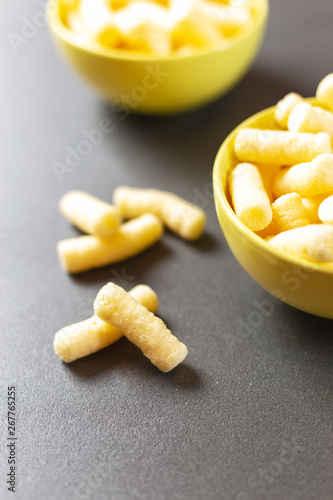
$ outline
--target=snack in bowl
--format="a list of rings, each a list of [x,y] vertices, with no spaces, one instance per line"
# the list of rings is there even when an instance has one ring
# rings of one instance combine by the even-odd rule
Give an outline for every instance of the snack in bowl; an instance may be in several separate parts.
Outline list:
[[[310,162],[300,163],[293,166],[281,169],[277,174],[273,180],[273,191],[277,197],[287,193],[295,192],[303,196],[316,196],[333,190],[333,154],[321,154]]]
[[[291,112],[298,105],[304,102],[327,111],[327,103],[321,102],[314,98],[308,99],[288,95],[276,105],[251,117],[237,127],[224,141],[215,160],[213,176],[214,196],[217,214],[223,232],[231,250],[238,261],[255,281],[277,298],[301,310],[320,316],[333,319],[333,271],[332,230],[327,218],[324,225],[319,217],[319,206],[333,194],[331,179],[332,154],[330,137],[325,131],[310,135],[324,134],[326,151],[321,151],[310,160],[300,161],[299,154],[293,146],[285,152],[279,143],[272,155],[267,147],[267,140],[282,133],[287,134],[292,131],[286,130]],[[229,187],[232,169],[245,162],[253,163],[261,174],[267,194],[270,199],[273,214],[272,221],[263,229],[256,232],[252,230],[241,221],[235,212]],[[249,129],[254,129],[253,136],[258,138],[258,133],[263,142],[256,140],[253,149],[249,143],[245,146],[251,154],[260,154],[260,163],[245,155],[238,159],[235,149],[238,135],[243,133],[244,128],[247,135]],[[278,181],[284,177],[289,184],[287,189],[287,183],[282,187]],[[279,161],[277,151],[282,149],[283,155]],[[309,133],[291,132],[295,134],[305,136]],[[288,172],[296,172],[297,176],[293,174],[288,179]],[[268,170],[273,162],[275,171]],[[308,144],[301,153],[309,149]],[[305,175],[310,183],[304,180]],[[280,121],[285,123],[284,129]]]
[[[82,27],[79,11],[80,2],[76,0],[58,0],[55,4],[52,14],[48,12],[48,23],[56,45],[72,68],[96,89],[102,98],[112,102],[115,111],[125,117],[130,112],[163,115],[182,112],[202,106],[229,91],[243,76],[251,64],[260,47],[267,23],[269,6],[268,0],[233,0],[233,3],[212,1],[208,3],[216,13],[213,24],[222,25],[208,30],[207,25],[211,26],[211,21],[202,22],[209,17],[207,13],[193,16],[190,23],[176,21],[184,18],[191,2],[184,0],[144,2],[149,11],[162,12],[169,18],[172,4],[174,11],[173,15],[178,28],[172,31],[172,37],[165,33],[164,23],[158,30],[148,19],[138,20],[147,9],[140,10],[139,16],[130,15],[130,22],[123,12],[133,11],[137,1],[109,2],[100,13],[101,0],[87,0],[90,6],[89,22],[97,24],[97,30],[100,34],[96,41],[96,26],[93,27],[93,35]],[[252,14],[244,26],[240,26],[245,18],[244,13],[239,18],[237,30],[231,27],[231,16],[220,17],[220,10],[242,12],[250,10]],[[119,43],[119,29],[113,25],[114,16],[118,19],[121,14],[124,32]],[[218,30],[219,40],[210,38]],[[202,6],[202,1],[196,0],[195,4]],[[109,24],[110,11],[112,19]]]
[[[275,119],[280,126],[284,128],[288,128],[288,122],[289,116],[293,108],[298,104],[304,102],[304,100],[299,94],[295,93],[289,93],[282,99],[277,103],[275,111]]]
[[[321,218],[319,212],[307,216],[306,202],[302,204],[302,197],[310,198],[330,193],[333,189],[333,157],[331,143],[333,132],[333,113],[322,109],[307,102],[299,94],[290,93],[278,103],[275,110],[276,129],[243,128],[235,135],[234,152],[236,159],[236,165],[229,174],[229,190],[235,213],[247,227],[258,233],[267,230],[259,236],[267,239],[268,244],[301,257],[320,262],[333,262],[333,254],[331,246],[331,238],[332,228],[310,223],[316,218],[323,222],[330,219],[331,204],[321,200],[318,210],[323,206],[322,212],[326,215]],[[252,161],[258,164],[269,163],[281,166],[271,179],[271,190],[266,191],[261,173],[255,164],[243,163]],[[251,216],[244,217],[242,208],[251,205]],[[287,124],[289,130],[280,130],[281,124]],[[270,203],[271,191],[275,199]]]
[[[288,193],[276,199],[272,204],[272,211],[276,232],[280,232],[299,227],[309,225],[310,221],[307,217],[307,213],[302,201],[302,197],[296,193]]]
[[[240,163],[234,168],[230,174],[229,184],[229,188],[234,208],[237,215],[244,224],[254,231],[259,231],[267,227],[272,221],[272,212],[270,200],[265,190],[264,184],[259,171],[255,165],[248,163]]]
[[[128,50],[165,56],[178,52],[182,53],[189,52],[198,48],[217,45],[230,40],[251,26],[254,21],[255,7],[253,0],[223,0],[219,1],[199,0],[129,0],[118,2],[103,0],[79,0],[71,5],[67,17],[67,23],[72,32],[77,35],[83,44],[95,44],[110,48],[124,51]]]
[[[296,133],[288,131],[272,130],[263,130],[252,128],[245,128],[238,133],[235,140],[235,154],[238,160],[245,162],[272,163],[279,165],[292,165],[302,162],[308,162],[316,158],[319,154],[332,153],[329,135],[323,132],[315,134]]]
[[[319,206],[318,211],[318,217],[322,223],[327,224],[333,224],[333,196],[328,196],[327,198],[323,200]]]

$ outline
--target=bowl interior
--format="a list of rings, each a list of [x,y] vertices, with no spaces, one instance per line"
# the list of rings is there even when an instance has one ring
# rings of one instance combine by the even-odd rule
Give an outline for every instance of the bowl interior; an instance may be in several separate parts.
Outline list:
[[[133,60],[154,60],[161,61],[171,59],[186,59],[200,57],[208,53],[226,51],[232,46],[241,41],[255,31],[260,26],[265,23],[268,15],[269,5],[269,0],[253,0],[253,10],[254,8],[253,20],[247,28],[243,30],[237,35],[231,38],[229,43],[222,42],[211,47],[202,48],[198,48],[190,54],[175,54],[163,56],[157,56],[153,54],[143,53],[136,51],[106,48],[99,44],[82,45],[78,38],[67,26],[67,18],[69,10],[75,9],[80,0],[59,0],[56,2],[49,0],[49,4],[52,4],[52,14],[48,14],[48,20],[50,25],[55,32],[68,43],[87,51],[108,57]]]
[[[230,171],[238,162],[234,154],[234,144],[237,133],[242,129],[247,127],[265,129],[279,129],[283,130],[275,121],[274,116],[275,106],[257,113],[243,122],[235,129],[230,134],[223,143],[217,155],[214,166],[213,175],[213,180],[215,200],[216,204],[219,208],[219,212],[236,230],[242,234],[242,237],[248,240],[257,247],[260,252],[266,254],[267,258],[278,259],[283,261],[288,265],[296,265],[308,269],[310,273],[314,271],[329,275],[333,278],[333,267],[331,263],[318,263],[299,258],[281,251],[271,246],[264,240],[252,231],[238,219],[232,207],[228,189],[228,176]],[[315,98],[305,99],[312,104],[317,105]]]

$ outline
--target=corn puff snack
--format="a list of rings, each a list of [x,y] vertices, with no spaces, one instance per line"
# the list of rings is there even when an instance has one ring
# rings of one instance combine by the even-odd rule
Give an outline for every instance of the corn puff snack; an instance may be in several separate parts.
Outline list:
[[[275,177],[280,169],[280,165],[273,165],[260,164],[256,165],[257,168],[260,173],[266,193],[270,201],[273,202],[275,199],[273,192],[273,181]]]
[[[252,25],[258,9],[254,0],[228,0],[220,2],[208,0],[78,0],[68,9],[67,18],[67,24],[69,28],[78,38],[82,45],[93,44],[99,44],[112,49],[136,51],[156,55],[165,56],[190,53],[195,49],[216,46],[229,43]]]
[[[330,196],[324,200],[320,205],[318,211],[318,216],[321,222],[325,224],[333,224],[333,196]]]
[[[260,231],[267,227],[272,222],[272,211],[269,198],[266,193],[261,176],[256,166],[248,163],[240,163],[231,172],[229,179],[229,188],[235,212],[242,222],[253,231]]]
[[[206,221],[206,215],[200,208],[169,192],[152,189],[143,189],[120,186],[114,192],[114,204],[119,208],[126,219],[138,216],[147,212],[152,213],[160,217],[168,228],[185,239],[190,240],[196,240],[202,235]]]
[[[307,132],[311,133],[326,132],[333,141],[333,113],[322,109],[305,102],[303,102],[294,107],[289,116],[288,123],[288,130],[295,132]]]
[[[269,239],[268,243],[274,247],[296,256],[322,263],[333,261],[333,226],[322,224],[314,224],[306,226],[295,228],[281,233]]]
[[[122,216],[119,208],[113,206],[92,196],[87,193],[79,191],[70,191],[62,197],[59,203],[59,209],[63,216],[73,224],[86,233],[105,238],[110,236],[117,231],[121,223]]]
[[[325,193],[321,195],[310,197],[303,197],[302,199],[302,203],[306,211],[306,216],[310,221],[310,223],[315,224],[319,223],[321,222],[318,216],[318,211],[321,204],[325,199],[333,194],[332,192],[328,192],[330,193]]]
[[[98,294],[94,304],[95,313],[100,319],[113,325],[121,331],[132,342],[136,345],[151,362],[163,372],[168,372],[184,360],[188,352],[186,346],[175,337],[166,326],[163,321],[155,316],[124,290],[113,283],[109,283],[102,288]]]
[[[298,163],[307,162],[311,161],[319,155],[325,153],[332,153],[330,138],[325,132],[314,134],[296,133],[288,131],[268,130],[263,130],[252,128],[243,128],[237,135],[235,141],[235,154],[238,160],[246,162],[263,163],[271,163],[279,165],[294,165]]]
[[[333,156],[332,152],[333,136],[333,72],[321,81],[317,90],[317,102],[311,104],[297,93],[289,93],[277,103],[274,113],[275,125],[270,120],[268,130],[256,128],[242,128],[236,136],[234,143],[234,154],[237,160],[244,162],[231,169],[228,180],[229,192],[236,215],[260,237],[273,247],[302,258],[318,262],[333,262]],[[251,218],[245,210],[250,205],[249,198],[253,195],[253,206],[258,208],[263,199],[263,192],[271,203],[272,218],[269,223],[261,228],[248,222]],[[239,170],[249,163],[260,173],[262,184],[259,195],[252,176],[239,175]]]
[[[310,162],[306,163],[302,163],[282,170],[278,173],[273,182],[273,190],[276,197],[282,196],[283,194],[295,192],[305,197],[319,195],[333,190],[333,154],[324,154],[318,156]]]
[[[281,232],[298,227],[309,225],[310,221],[306,215],[306,210],[303,205],[301,196],[296,193],[290,193],[277,198],[272,205],[273,219],[278,233]]]
[[[56,353],[64,362],[68,363],[96,352],[112,344],[121,338],[124,335],[118,329],[108,323],[107,324],[95,315],[81,322],[63,328],[56,333],[54,341],[54,348]],[[154,313],[158,308],[158,298],[155,292],[149,287],[145,285],[138,285],[128,293],[150,311]]]
[[[156,216],[152,214],[145,214],[123,224],[118,231],[109,238],[99,238],[95,236],[81,236],[60,241],[57,248],[60,262],[64,270],[73,274],[108,265],[113,263],[120,262],[134,256],[150,247],[160,239],[163,233],[163,225],[160,219]]]
[[[304,102],[303,98],[299,94],[295,93],[289,93],[281,100],[277,103],[275,111],[275,119],[280,126],[287,129],[288,127],[288,121],[290,114],[294,107],[298,104]]]

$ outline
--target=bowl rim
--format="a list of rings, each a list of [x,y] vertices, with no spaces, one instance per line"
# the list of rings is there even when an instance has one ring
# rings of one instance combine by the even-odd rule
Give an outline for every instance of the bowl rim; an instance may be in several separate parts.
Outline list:
[[[223,157],[230,144],[234,139],[237,133],[242,129],[246,127],[253,127],[253,122],[260,118],[267,117],[275,111],[276,106],[273,106],[256,113],[239,124],[225,139],[219,149],[214,162],[213,173],[213,179],[214,197],[223,213],[237,230],[247,239],[251,241],[253,245],[259,247],[263,252],[267,252],[272,257],[283,261],[288,264],[296,265],[311,272],[317,271],[329,275],[333,276],[333,267],[329,268],[325,267],[326,263],[317,263],[293,255],[289,255],[283,251],[274,247],[270,246],[267,242],[241,222],[235,213],[228,200],[224,189],[220,181],[222,172],[225,171],[221,167]],[[304,99],[313,104],[318,102],[314,97]],[[331,265],[331,263],[326,264]]]
[[[255,21],[252,26],[238,37],[227,45],[219,46],[219,43],[215,46],[207,48],[195,50],[194,53],[186,54],[175,54],[163,56],[157,56],[153,54],[136,52],[137,51],[124,50],[107,48],[97,44],[88,46],[80,43],[78,38],[70,29],[65,26],[60,17],[59,13],[63,0],[48,0],[46,7],[46,15],[48,26],[60,39],[73,46],[78,50],[97,56],[111,59],[131,61],[155,62],[156,63],[168,61],[182,61],[185,59],[191,59],[200,58],[210,54],[226,52],[232,49],[264,24],[267,19],[269,11],[269,0],[256,0],[262,4]],[[55,12],[47,7],[52,4],[56,6]]]

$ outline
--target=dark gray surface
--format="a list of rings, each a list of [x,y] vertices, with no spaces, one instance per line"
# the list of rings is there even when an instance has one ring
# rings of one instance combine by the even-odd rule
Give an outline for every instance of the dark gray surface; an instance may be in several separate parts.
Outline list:
[[[239,331],[240,321],[250,324],[256,301],[263,304],[270,296],[253,282],[233,258],[219,229],[211,195],[210,173],[218,147],[229,132],[244,118],[272,104],[291,90],[312,96],[320,79],[333,69],[333,9],[331,0],[273,0],[266,42],[252,70],[233,92],[202,110],[166,120],[131,116],[122,122],[64,65],[53,49],[46,28],[40,28],[36,36],[15,55],[7,39],[8,32],[20,32],[23,17],[30,19],[39,8],[37,2],[1,0],[1,180],[0,184],[1,282],[1,414],[0,497],[26,500],[115,499],[229,499],[234,500],[273,499],[333,499],[332,388],[333,343],[332,322],[310,316],[283,304],[277,304],[256,328]],[[124,184],[168,189],[193,201],[199,191],[209,217],[206,235],[197,244],[189,244],[168,233],[159,245],[125,263],[71,278],[59,269],[55,249],[58,240],[78,233],[57,213],[58,198],[69,189],[82,189],[109,200],[116,185]],[[57,329],[90,316],[95,295],[103,284],[120,276],[118,282],[128,288],[144,281],[160,294],[160,315],[190,350],[185,362],[169,374],[162,374],[126,340],[85,359],[66,366],[53,353],[52,340]],[[54,161],[63,161],[66,146],[74,146],[83,138],[81,130],[94,128],[104,116],[113,119],[116,129],[60,184],[51,166]],[[16,384],[18,400],[17,493],[6,492],[6,386]]]

